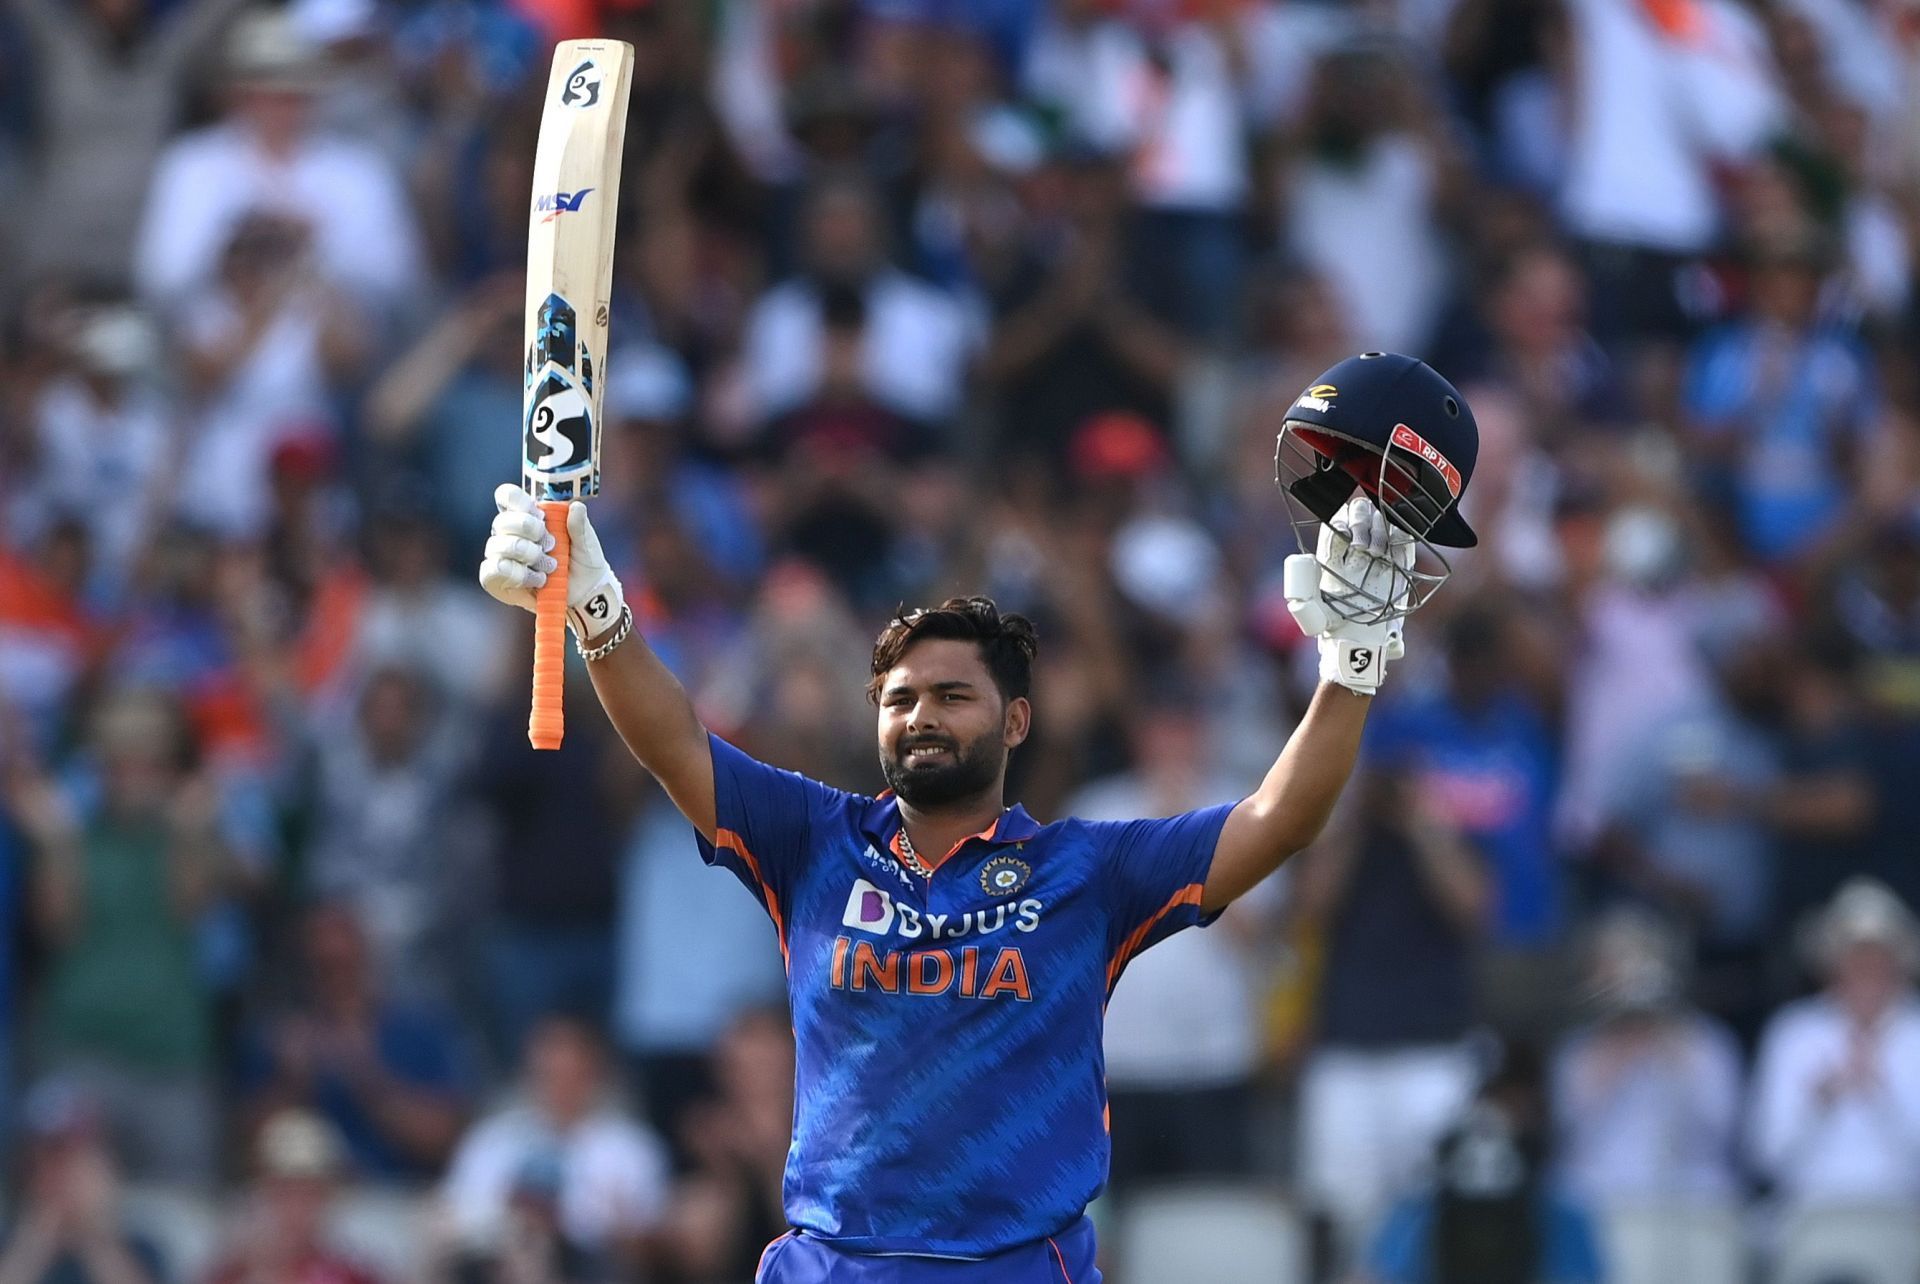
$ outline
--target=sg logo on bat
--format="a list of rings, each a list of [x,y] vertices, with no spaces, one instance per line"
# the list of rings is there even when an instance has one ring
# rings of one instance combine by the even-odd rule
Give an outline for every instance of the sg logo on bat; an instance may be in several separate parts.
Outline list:
[[[535,340],[527,355],[526,376],[531,392],[526,419],[522,453],[527,471],[553,483],[568,480],[568,474],[590,472],[593,446],[592,397],[595,372],[591,355],[579,340],[575,310],[561,295],[550,294],[539,309]]]
[[[560,101],[563,105],[583,109],[595,106],[599,101],[603,78],[600,69],[592,59],[585,59],[567,77]]]

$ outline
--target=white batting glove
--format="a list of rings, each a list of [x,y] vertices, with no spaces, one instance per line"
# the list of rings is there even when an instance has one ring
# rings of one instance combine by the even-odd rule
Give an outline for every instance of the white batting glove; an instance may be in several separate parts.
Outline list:
[[[1416,546],[1411,536],[1389,522],[1368,497],[1361,495],[1349,500],[1320,528],[1316,554],[1293,554],[1284,563],[1283,588],[1288,608],[1305,635],[1318,639],[1320,678],[1365,695],[1375,695],[1384,681],[1386,663],[1404,655],[1403,632],[1408,582],[1392,570],[1397,565],[1403,572],[1413,566]],[[1390,598],[1400,610],[1382,622],[1362,622],[1343,616],[1339,600],[1351,584],[1386,601]]]
[[[555,544],[536,501],[519,485],[508,483],[497,487],[494,497],[498,509],[479,570],[480,585],[494,598],[529,611],[535,610],[535,594],[558,564],[549,554]],[[567,521],[570,543],[568,578],[568,622],[582,642],[603,632],[619,621],[625,601],[621,584],[611,569],[583,503],[575,501],[570,505]]]

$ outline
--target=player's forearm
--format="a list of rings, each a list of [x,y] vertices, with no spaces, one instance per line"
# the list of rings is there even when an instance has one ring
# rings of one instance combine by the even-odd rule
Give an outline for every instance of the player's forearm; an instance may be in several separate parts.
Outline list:
[[[705,730],[684,687],[636,632],[604,658],[588,664],[596,692],[613,725],[637,760],[658,780],[679,809],[702,834],[712,838],[716,822],[711,752]],[[589,648],[602,639],[592,639]]]
[[[1365,720],[1372,699],[1331,683],[1321,683],[1306,714],[1257,791],[1235,807],[1223,828],[1201,902],[1205,911],[1219,910],[1275,871],[1284,861],[1313,842],[1327,823],[1356,762]]]

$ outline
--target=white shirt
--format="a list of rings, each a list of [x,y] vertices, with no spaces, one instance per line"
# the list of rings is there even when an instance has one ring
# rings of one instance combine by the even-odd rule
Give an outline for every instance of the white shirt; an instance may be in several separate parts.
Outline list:
[[[1746,159],[1765,144],[1783,118],[1782,100],[1773,82],[1765,32],[1753,19],[1725,0],[1697,0],[1689,7],[1698,28],[1685,36],[1667,35],[1656,26],[1639,0],[1571,0],[1575,70],[1567,167],[1560,197],[1566,219],[1579,237],[1685,254],[1705,249],[1717,234],[1719,212],[1711,172],[1716,161]]]
[[[1788,1005],[1771,1019],[1764,1033],[1756,1064],[1749,1141],[1754,1161],[1791,1206],[1857,1202],[1911,1202],[1920,1198],[1920,997],[1909,993],[1865,1037],[1869,1044],[1862,1052],[1871,1069],[1867,1085],[1843,1088],[1830,1104],[1822,1102],[1819,1085],[1854,1056],[1855,1031],[1851,1019],[1832,999],[1822,995]]]
[[[185,464],[178,482],[180,510],[227,536],[242,538],[258,534],[271,516],[270,466],[274,449],[291,437],[333,432],[333,404],[321,351],[322,318],[317,308],[295,296],[286,303],[221,386],[211,391],[188,424]],[[189,344],[211,348],[244,325],[239,309],[227,294],[211,292],[194,300],[186,310],[181,327]]]
[[[531,1161],[556,1160],[560,1171],[558,1208],[561,1227],[575,1242],[592,1249],[604,1248],[616,1239],[647,1230],[662,1217],[668,1197],[668,1165],[664,1146],[653,1133],[610,1108],[603,1108],[564,1133],[557,1133],[537,1111],[523,1103],[483,1120],[463,1139],[452,1160],[442,1193],[458,1235],[465,1244],[485,1247],[505,1226],[505,1213],[517,1180]]]
[[[210,280],[235,226],[251,211],[279,211],[309,223],[319,271],[336,285],[371,303],[398,301],[416,286],[424,260],[415,221],[397,174],[374,148],[344,140],[313,136],[290,158],[271,157],[239,124],[222,124],[185,135],[166,148],[159,160],[136,245],[135,274],[140,291],[151,301],[171,304]]]
[[[958,411],[968,364],[979,340],[979,326],[964,306],[943,291],[895,271],[882,272],[867,289],[862,364],[866,389],[879,402],[902,415],[934,422],[946,420]],[[808,283],[796,280],[774,287],[759,299],[749,320],[745,345],[747,376],[761,415],[774,416],[804,405],[818,391],[823,371],[824,330],[818,295]]]
[[[1348,332],[1357,347],[1416,352],[1429,340],[1446,287],[1446,262],[1433,217],[1435,166],[1424,144],[1415,138],[1388,135],[1374,141],[1356,164],[1344,167],[1310,159],[1289,174],[1286,202],[1290,212],[1289,236],[1294,250],[1313,272],[1327,280],[1342,304]]]
[[[1164,41],[1165,71],[1156,67],[1138,33],[1124,22],[1106,20],[1081,29],[1048,26],[1035,38],[1027,79],[1032,96],[1065,109],[1072,134],[1104,150],[1131,156],[1132,189],[1143,204],[1158,208],[1227,211],[1238,208],[1247,191],[1247,169],[1240,96],[1227,55],[1214,33],[1202,23],[1183,23]]]
[[[1615,1036],[1603,1030],[1584,1030],[1571,1037],[1554,1060],[1553,1107],[1560,1138],[1562,1171],[1572,1192],[1592,1201],[1730,1200],[1738,1187],[1733,1163],[1741,1096],[1739,1051],[1731,1032],[1705,1016],[1688,1016],[1666,1022],[1655,1040],[1637,1046],[1623,1059]]]
[[[147,389],[134,387],[114,405],[101,405],[81,381],[63,377],[40,394],[35,416],[40,458],[37,480],[26,495],[36,506],[78,518],[88,528],[96,561],[118,579],[142,551],[138,545],[153,516],[154,490],[174,448],[172,423],[166,403]]]
[[[759,906],[729,877],[697,860],[690,825],[664,800],[643,813],[627,845],[619,896],[618,945],[614,1022],[623,1048],[644,1053],[705,1053],[747,1005],[782,1001],[786,981],[776,936]],[[689,922],[701,925],[697,934],[686,931]]]

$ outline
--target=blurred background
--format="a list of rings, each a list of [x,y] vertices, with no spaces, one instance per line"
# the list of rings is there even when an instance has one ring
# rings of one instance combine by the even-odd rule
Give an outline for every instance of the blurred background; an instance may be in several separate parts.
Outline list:
[[[774,934],[611,736],[575,661],[564,750],[526,748],[530,626],[473,582],[495,484],[516,477],[526,209],[550,43],[597,32],[635,43],[599,526],[645,631],[717,730],[770,761],[868,792],[880,787],[864,683],[870,640],[894,606],[982,590],[1039,623],[1036,738],[1014,758],[1013,794],[1040,818],[1160,815],[1248,792],[1298,719],[1315,667],[1279,593],[1292,536],[1270,474],[1283,408],[1328,364],[1370,347],[1421,354],[1465,390],[1483,431],[1468,513],[1483,541],[1412,625],[1343,809],[1323,841],[1207,931],[1181,935],[1133,965],[1108,1014],[1114,1184],[1096,1211],[1118,1284],[1745,1284],[1913,1284],[1920,1276],[1920,447],[1920,4],[1884,0],[299,0],[4,0],[0,42],[0,1284],[745,1282],[779,1215],[793,1060]]]

